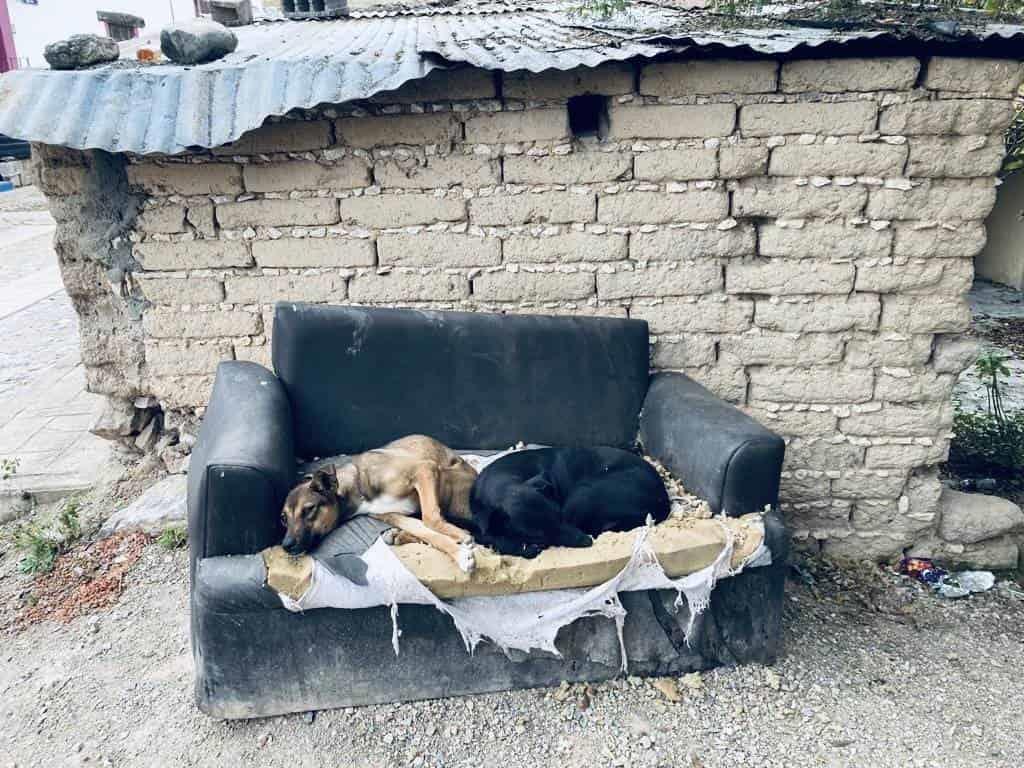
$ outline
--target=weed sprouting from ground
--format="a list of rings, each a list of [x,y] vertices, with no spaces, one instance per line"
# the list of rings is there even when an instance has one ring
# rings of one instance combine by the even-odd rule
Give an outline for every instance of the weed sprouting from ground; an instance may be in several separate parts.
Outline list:
[[[181,527],[170,527],[161,532],[155,542],[163,549],[170,551],[184,547],[187,542],[187,530]]]
[[[5,458],[0,461],[0,480],[7,480],[13,478],[17,473],[20,463],[20,459],[16,457],[14,458]]]
[[[58,555],[79,540],[81,536],[80,503],[77,498],[71,497],[62,501],[58,510],[56,524],[48,527],[37,523],[22,524],[14,533],[15,548],[23,554],[18,567],[22,573],[36,574],[51,572]]]

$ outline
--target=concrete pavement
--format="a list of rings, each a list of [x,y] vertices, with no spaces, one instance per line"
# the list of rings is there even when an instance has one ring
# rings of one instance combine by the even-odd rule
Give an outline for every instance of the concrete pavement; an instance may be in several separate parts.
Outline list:
[[[88,433],[102,405],[101,397],[84,392],[84,373],[80,362],[77,317],[64,290],[52,245],[54,226],[40,194],[33,188],[21,188],[11,193],[0,193],[0,466],[17,466],[13,476],[0,480],[0,522],[37,503],[49,503],[76,491],[88,489],[111,457],[110,444]]]

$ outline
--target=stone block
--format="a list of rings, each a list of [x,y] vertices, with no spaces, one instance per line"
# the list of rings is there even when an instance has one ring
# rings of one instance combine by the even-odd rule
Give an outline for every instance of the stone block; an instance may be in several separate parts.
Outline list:
[[[943,137],[922,137],[911,137],[906,175],[910,177],[937,178],[969,178],[993,176],[1000,170],[1007,151],[1001,136]]]
[[[640,153],[636,155],[634,163],[634,174],[636,179],[659,180],[679,180],[714,179],[717,174],[717,151],[713,149],[667,149]]]
[[[744,368],[733,361],[719,360],[716,364],[712,365],[684,369],[684,373],[692,379],[706,388],[723,400],[735,404],[741,403],[745,398],[747,390],[747,378]]]
[[[147,270],[174,270],[240,267],[249,266],[253,263],[246,242],[238,240],[195,240],[183,242],[147,242],[136,244],[133,250],[134,258]]]
[[[647,297],[697,295],[720,291],[722,286],[722,270],[717,261],[702,261],[684,262],[673,268],[654,266],[610,273],[598,272],[597,277],[597,292],[599,299],[606,300]]]
[[[924,135],[942,136],[947,135],[990,135],[1002,131],[1009,125],[1013,112],[1012,102],[1008,100],[981,99],[973,100],[918,101],[886,107],[881,113],[879,127],[881,133],[907,136]]]
[[[257,314],[235,311],[191,312],[158,312],[150,311],[143,316],[143,326],[147,335],[154,338],[206,338],[246,336],[258,334],[261,330],[261,317]]]
[[[700,334],[687,334],[676,340],[670,340],[663,337],[657,340],[653,347],[652,364],[655,369],[670,369],[675,370],[713,365],[716,359],[714,337]]]
[[[501,241],[496,238],[471,236],[460,234],[424,232],[413,235],[402,233],[380,235],[378,239],[378,259],[381,266],[447,267],[445,268],[497,265],[501,259]]]
[[[561,141],[567,139],[570,135],[568,112],[566,108],[547,108],[513,111],[489,112],[481,112],[467,119],[465,123],[465,143],[499,144],[512,143]]]
[[[959,222],[955,229],[944,226],[934,226],[924,227],[910,223],[897,223],[894,228],[894,246],[893,255],[898,258],[947,258],[972,259],[980,253],[985,245],[987,238],[985,224],[977,221]]]
[[[830,485],[829,477],[821,472],[812,472],[801,470],[784,472],[780,480],[780,497],[788,503],[820,500],[829,497]]]
[[[990,495],[961,492],[944,487],[940,497],[940,519],[938,533],[944,541],[959,544],[974,544],[1024,529],[1024,513],[1019,506],[1008,500]]]
[[[865,188],[857,186],[840,187],[836,186],[814,187],[810,185],[796,185],[789,179],[751,179],[741,181],[733,193],[732,214],[738,217],[800,218],[831,218],[855,216],[863,210],[869,194]]]
[[[716,297],[700,299],[696,301],[669,300],[653,305],[634,304],[630,313],[630,317],[648,321],[652,334],[695,333],[741,333],[750,327],[754,311],[753,301],[733,298],[724,301]]]
[[[818,438],[835,436],[837,429],[837,418],[830,411],[814,410],[807,408],[797,408],[783,409],[775,407],[769,408],[755,404],[742,408],[746,413],[773,431],[785,437]]]
[[[944,428],[948,428],[944,405],[939,403],[931,403],[924,405],[887,405],[879,410],[852,414],[840,420],[839,428],[842,433],[849,435],[861,435],[870,437],[880,435],[888,435],[896,437],[917,436],[931,437]]]
[[[377,93],[370,101],[381,103],[404,103],[457,101],[496,98],[497,92],[494,72],[469,67],[459,69],[443,70],[439,69],[431,72],[424,78],[412,80],[394,91]]]
[[[962,297],[907,296],[890,295],[883,297],[880,327],[883,331],[894,331],[902,333],[956,333],[965,331],[970,326],[971,316],[969,305]]]
[[[578,151],[567,155],[555,155],[536,157],[527,155],[507,156],[503,159],[503,179],[507,184],[564,184],[569,185],[602,182],[611,182],[631,177],[633,159],[631,154],[614,152]]]
[[[208,238],[213,238],[216,234],[216,226],[214,218],[214,206],[211,204],[205,204],[196,205],[192,204],[188,207],[186,216],[188,223],[204,236]]]
[[[277,240],[265,241],[253,241],[252,246],[253,255],[257,265],[261,267],[284,268],[373,266],[376,258],[373,240],[358,238],[299,238],[283,237]]]
[[[500,177],[497,162],[486,157],[471,155],[431,155],[423,161],[412,158],[391,158],[377,161],[374,168],[374,177],[377,184],[385,188],[434,189],[461,186],[472,188],[491,186],[499,183]]]
[[[829,437],[826,438],[794,438],[788,443],[784,461],[784,468],[788,470],[802,469],[809,470],[842,470],[862,466],[866,448]]]
[[[233,349],[231,344],[225,341],[205,344],[187,343],[147,343],[145,352],[147,369],[154,375],[209,374],[214,372],[220,361],[233,359]]]
[[[214,154],[227,155],[244,155],[310,151],[328,147],[331,143],[331,129],[329,121],[289,121],[268,124],[242,135],[238,140],[214,149]]]
[[[340,200],[340,214],[342,222],[375,229],[395,228],[423,224],[466,220],[466,202],[461,198],[443,197],[427,194],[402,194],[398,195],[380,195],[353,197]]]
[[[516,272],[503,271],[483,273],[472,279],[472,293],[475,300],[508,302],[515,301],[556,301],[582,299],[593,295],[595,291],[593,273],[526,272],[521,270]]]
[[[819,92],[828,93],[861,92],[888,90],[906,90],[914,87],[921,64],[916,58],[902,57],[871,57],[873,58],[810,59],[783,62],[781,74],[781,91],[786,92]]]
[[[582,232],[570,231],[558,235],[538,237],[520,236],[510,236],[503,241],[503,257],[505,262],[545,263],[600,262],[623,260],[627,258],[627,239],[625,235],[611,234],[594,234]]]
[[[655,224],[675,222],[712,222],[724,220],[729,214],[729,194],[722,189],[692,189],[684,192],[667,194],[660,192],[636,191],[622,192],[612,195],[601,195],[598,199],[597,220],[602,223],[615,224]]]
[[[523,193],[515,195],[497,195],[473,198],[469,204],[470,223],[481,226],[512,226],[530,223],[552,223],[593,222],[595,215],[595,199],[593,193],[582,193],[554,191],[542,193]]]
[[[721,337],[719,343],[722,352],[732,355],[747,365],[804,366],[838,362],[843,356],[843,341],[841,336],[829,333],[786,334],[765,332],[756,329],[743,334]]]
[[[831,145],[820,144],[806,145],[794,144],[777,147],[772,150],[768,173],[775,176],[880,176],[885,177],[902,176],[908,153],[907,145],[891,145],[879,143],[846,143]]]
[[[726,289],[727,293],[783,295],[816,294],[848,294],[853,288],[855,272],[853,264],[831,264],[816,260],[759,260],[752,261],[735,261],[726,266]]]
[[[888,260],[880,263],[873,260],[857,262],[856,291],[886,293],[916,293],[943,294],[953,296],[965,293],[970,289],[974,275],[973,261],[969,259],[933,259],[912,262],[900,261],[894,263]]]
[[[958,375],[976,362],[981,350],[981,344],[979,340],[973,337],[965,335],[937,335],[934,340],[932,362],[934,370],[938,373],[949,373]]]
[[[855,135],[870,133],[875,129],[877,117],[877,105],[870,101],[851,101],[847,102],[814,103],[752,104],[743,106],[738,117],[742,136],[761,137],[790,134]]]
[[[925,365],[931,355],[931,334],[907,335],[895,333],[878,333],[876,334],[857,334],[846,343],[844,362],[851,367],[877,367],[881,366],[900,367],[909,367]]]
[[[246,189],[251,192],[261,193],[268,192],[289,192],[293,190],[344,189],[365,187],[370,184],[371,176],[369,165],[362,158],[344,158],[332,165],[324,165],[316,162],[301,160],[264,164],[251,164],[244,166],[243,177]]]
[[[925,88],[933,90],[967,93],[976,96],[991,95],[1003,98],[1011,98],[1015,95],[1022,78],[1022,62],[1013,59],[933,57],[928,61],[924,84]]]
[[[235,165],[214,163],[186,164],[181,163],[162,165],[149,163],[127,165],[127,173],[128,183],[154,195],[183,195],[188,196],[211,195],[228,195],[241,193],[243,189],[241,168]]]
[[[877,400],[896,403],[907,402],[916,403],[934,401],[949,402],[956,378],[949,374],[937,374],[928,369],[915,371],[907,369],[883,369],[877,374],[875,396]]]
[[[689,61],[656,62],[644,66],[641,73],[639,90],[641,94],[669,98],[687,97],[697,94],[719,94],[768,93],[776,90],[778,79],[778,64],[773,61],[742,61],[734,59],[706,59]]]
[[[983,219],[987,217],[996,200],[996,189],[993,179],[972,179],[968,180],[928,180],[909,190],[886,188],[871,189],[866,211],[868,217],[873,219],[900,220],[914,219],[943,222]]]
[[[154,376],[149,379],[149,387],[153,395],[158,398],[166,410],[203,408],[208,404],[213,387],[214,375],[182,375],[180,376]]]
[[[769,147],[763,146],[724,145],[719,149],[719,176],[726,179],[742,178],[765,175],[767,171],[769,155]]]
[[[221,302],[224,297],[223,283],[219,279],[207,278],[160,277],[137,276],[136,281],[146,299],[153,303],[173,306],[203,304],[213,304]]]
[[[185,231],[185,208],[176,204],[164,206],[147,208],[141,212],[136,221],[136,229],[141,232],[149,234],[158,233],[166,234],[179,233]]]
[[[847,369],[835,367],[778,367],[758,366],[750,370],[750,399],[774,402],[816,403],[857,403],[870,401],[874,386],[874,373],[865,369]]]
[[[948,446],[928,446],[913,444],[883,444],[868,446],[864,458],[864,463],[867,468],[874,469],[912,469],[925,465],[934,465],[945,460],[948,450]]]
[[[615,140],[634,138],[695,138],[728,136],[734,131],[736,107],[731,104],[709,104],[705,105],[616,105],[611,108],[609,138]]]
[[[687,227],[661,229],[654,232],[631,234],[629,244],[630,257],[637,261],[680,261],[695,258],[731,258],[755,255],[756,237],[752,226],[741,225],[727,230],[719,230],[712,227],[701,229]]]
[[[893,235],[890,229],[876,230],[867,226],[852,227],[841,223],[823,222],[810,222],[801,227],[783,226],[767,223],[759,226],[758,249],[761,256],[778,258],[846,260],[860,258],[883,258],[889,256],[892,245]]]
[[[400,303],[430,301],[459,301],[469,296],[469,283],[466,276],[439,272],[427,274],[393,271],[386,274],[361,274],[352,279],[349,284],[349,301],[363,303]]]
[[[873,331],[878,327],[880,308],[879,297],[869,294],[856,294],[845,297],[825,296],[813,298],[773,300],[757,299],[756,325],[762,329],[786,332],[835,332],[851,330]]]
[[[378,146],[444,144],[461,139],[462,127],[455,113],[441,112],[424,114],[409,114],[344,118],[334,122],[338,143],[352,147],[369,149]]]
[[[265,367],[269,370],[273,369],[272,352],[272,347],[270,343],[256,345],[252,344],[247,345],[237,344],[234,347],[234,356],[236,360],[255,362]]]
[[[269,304],[279,301],[302,301],[315,302],[344,300],[347,295],[345,278],[333,273],[324,274],[240,276],[226,278],[225,287],[227,302],[246,304],[252,303]]]
[[[895,499],[901,496],[906,485],[906,474],[902,472],[870,471],[863,470],[846,470],[832,480],[831,489],[832,495],[838,498],[874,498]]]
[[[507,99],[539,100],[564,99],[580,94],[619,95],[632,93],[634,89],[634,68],[628,63],[616,62],[595,67],[581,67],[570,70],[550,70],[536,74],[521,70],[503,74],[502,94]]]
[[[260,199],[241,202],[218,204],[216,210],[217,219],[221,227],[228,229],[262,226],[283,227],[310,225],[311,226],[333,224],[339,221],[338,201],[333,198],[318,198],[303,199]]]

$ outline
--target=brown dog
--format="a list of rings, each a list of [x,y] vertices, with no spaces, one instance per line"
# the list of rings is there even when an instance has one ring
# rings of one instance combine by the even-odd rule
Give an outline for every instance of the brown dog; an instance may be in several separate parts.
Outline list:
[[[357,514],[367,514],[446,553],[467,573],[474,568],[471,533],[447,521],[441,510],[452,520],[471,520],[469,495],[477,473],[468,463],[440,442],[422,435],[411,435],[353,457],[350,464],[322,468],[290,491],[281,514],[288,530],[281,546],[291,555],[308,552],[339,525]],[[421,519],[413,518],[419,512]]]

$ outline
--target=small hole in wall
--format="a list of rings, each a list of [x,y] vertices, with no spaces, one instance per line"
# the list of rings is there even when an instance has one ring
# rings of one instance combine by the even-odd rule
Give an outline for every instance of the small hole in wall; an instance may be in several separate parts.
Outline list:
[[[603,139],[608,134],[608,109],[606,97],[597,95],[581,95],[572,97],[568,101],[568,109],[571,134],[576,138],[595,137]]]

